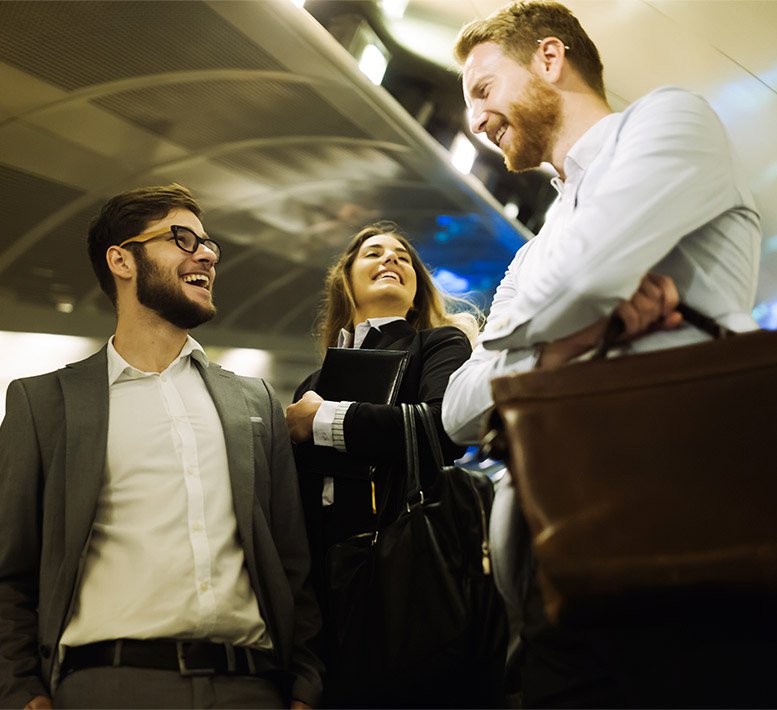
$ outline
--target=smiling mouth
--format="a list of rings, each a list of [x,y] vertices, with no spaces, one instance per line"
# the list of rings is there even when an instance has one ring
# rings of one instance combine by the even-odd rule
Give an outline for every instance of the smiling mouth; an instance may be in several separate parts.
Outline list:
[[[206,290],[209,290],[211,281],[210,277],[204,274],[187,274],[181,277],[183,281],[188,284],[200,287]]]
[[[495,134],[493,138],[493,142],[499,147],[501,147],[500,144],[501,140],[505,133],[507,129],[507,125],[502,125],[499,129]]]
[[[383,280],[393,280],[399,283],[403,283],[402,279],[397,273],[389,271],[384,271],[375,276],[374,280],[378,281]]]

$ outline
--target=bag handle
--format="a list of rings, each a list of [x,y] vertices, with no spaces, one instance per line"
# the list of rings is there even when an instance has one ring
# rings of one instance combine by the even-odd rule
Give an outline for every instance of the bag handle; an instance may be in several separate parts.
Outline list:
[[[424,427],[429,445],[438,470],[442,469],[445,465],[439,435],[434,420],[433,416],[427,404],[422,402],[413,406],[418,413]]]
[[[719,323],[715,320],[683,302],[680,302],[676,309],[683,317],[685,321],[710,335],[716,340],[730,337],[736,335],[736,332],[729,329]],[[618,340],[626,328],[622,318],[614,313],[609,320],[602,340],[591,359],[604,359],[608,352],[619,345]]]
[[[415,409],[413,405],[402,403],[401,407],[403,418],[405,441],[406,463],[406,504],[408,511],[411,505],[417,502],[423,503],[424,498],[421,486],[418,448],[415,415]]]

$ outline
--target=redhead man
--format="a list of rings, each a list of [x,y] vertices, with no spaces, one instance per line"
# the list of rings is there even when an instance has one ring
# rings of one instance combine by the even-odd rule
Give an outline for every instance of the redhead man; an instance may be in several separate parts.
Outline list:
[[[733,330],[744,331],[757,327],[750,314],[754,302],[761,234],[759,217],[721,122],[704,98],[676,87],[659,88],[636,101],[621,113],[613,113],[606,99],[599,51],[569,9],[556,2],[517,2],[462,28],[454,50],[462,67],[464,96],[471,113],[471,130],[484,134],[502,150],[508,170],[521,171],[548,164],[557,172],[552,182],[560,195],[540,232],[517,253],[497,290],[483,335],[468,362],[452,375],[443,402],[443,424],[454,442],[476,441],[482,416],[492,405],[489,382],[496,376],[537,367],[554,367],[587,352],[601,337],[607,317],[614,309],[626,317],[626,354],[682,345],[708,338],[673,312],[679,298]],[[682,622],[677,628],[688,643],[676,643],[671,624],[678,618],[667,610],[642,616],[643,625],[618,623],[614,629],[554,627],[543,617],[537,587],[523,576],[505,594],[523,620],[523,698],[526,706],[607,706],[759,703],[762,696],[751,694],[763,663],[758,652],[729,641],[746,626],[729,619],[709,647],[701,639],[716,619],[703,613],[710,597],[694,599],[699,624]],[[505,507],[514,514],[495,531],[497,537],[522,528],[515,507]],[[659,436],[646,430],[645,446],[654,445]],[[723,678],[731,680],[723,691],[719,688]]]

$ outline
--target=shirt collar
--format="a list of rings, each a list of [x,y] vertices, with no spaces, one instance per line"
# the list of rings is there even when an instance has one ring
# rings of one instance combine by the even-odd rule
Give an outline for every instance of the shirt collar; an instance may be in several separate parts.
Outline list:
[[[109,386],[121,379],[137,379],[158,373],[151,373],[145,372],[131,365],[119,354],[114,345],[115,334],[109,339],[107,347],[108,372]],[[187,338],[178,356],[170,364],[165,371],[169,370],[186,357],[190,356],[197,360],[203,367],[209,367],[209,361],[201,345],[188,334]]]
[[[338,341],[338,347],[343,348],[359,348],[363,342],[367,334],[372,327],[380,330],[381,326],[396,321],[405,319],[400,316],[390,316],[386,317],[371,318],[357,325],[353,333],[345,329],[341,329]]]
[[[621,117],[621,113],[612,113],[599,120],[592,126],[576,141],[567,154],[564,161],[564,172],[566,176],[565,183],[576,183],[588,168],[599,153],[608,137],[616,128]]]

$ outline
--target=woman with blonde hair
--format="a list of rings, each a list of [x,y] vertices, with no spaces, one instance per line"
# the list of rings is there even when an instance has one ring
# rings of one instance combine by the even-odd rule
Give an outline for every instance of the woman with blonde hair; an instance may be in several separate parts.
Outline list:
[[[447,438],[440,420],[442,398],[450,375],[468,359],[478,331],[478,321],[472,312],[449,312],[451,298],[440,291],[414,248],[393,223],[380,223],[366,227],[356,234],[327,276],[319,333],[322,352],[332,346],[407,351],[409,356],[394,405],[324,401],[315,391],[320,371],[314,372],[296,389],[295,402],[287,410],[287,423],[295,446],[312,560],[313,578],[325,621],[325,659],[328,663],[329,683],[324,695],[329,706],[460,707],[487,706],[497,694],[503,661],[500,641],[502,629],[483,629],[496,641],[491,658],[485,652],[478,661],[436,667],[432,658],[428,668],[420,668],[416,682],[397,684],[388,679],[369,691],[353,691],[359,680],[338,677],[337,666],[343,663],[331,641],[333,630],[327,623],[328,592],[325,576],[325,554],[332,545],[376,527],[376,521],[393,521],[404,503],[405,456],[403,419],[400,404],[426,402],[433,416],[446,463],[451,463],[465,451]],[[371,480],[348,474],[352,463],[371,470]],[[502,620],[498,612],[490,617]]]

